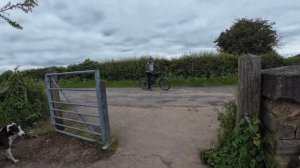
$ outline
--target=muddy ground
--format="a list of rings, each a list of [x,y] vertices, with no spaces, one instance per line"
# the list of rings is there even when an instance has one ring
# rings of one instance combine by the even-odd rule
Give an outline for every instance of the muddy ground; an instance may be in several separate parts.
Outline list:
[[[194,168],[205,167],[199,158],[199,150],[213,146],[216,138],[218,125],[217,116],[224,102],[234,98],[235,92],[235,88],[231,87],[211,87],[207,88],[177,88],[167,91],[163,91],[157,88],[152,91],[147,91],[136,88],[113,88],[107,89],[107,93],[111,132],[117,137],[119,144],[116,152],[110,158],[104,158],[93,145],[79,141],[75,139],[51,133],[41,137],[22,140],[14,146],[15,157],[21,160],[18,164],[14,164],[4,158],[4,156],[0,156],[0,168],[8,167],[12,168],[16,167],[33,168],[43,167],[44,168],[53,167],[57,168],[70,167],[87,167],[91,168],[95,167],[116,168],[177,168]],[[91,104],[95,103],[95,94],[91,92],[87,93],[78,93],[70,92],[67,94],[72,101]],[[87,108],[82,110],[91,113],[96,111]]]
[[[54,167],[52,168],[61,167],[84,167],[88,165],[92,164],[102,159],[109,157],[114,151],[103,151],[99,150],[101,146],[100,144],[87,142],[83,141],[60,134],[56,133],[51,129],[49,120],[46,120],[39,123],[36,127],[31,130],[33,136],[28,135],[23,138],[17,138],[12,148],[12,153],[16,159],[21,160],[15,165],[11,160],[7,159],[4,155],[0,155],[0,168],[12,167],[15,168],[31,168]]]

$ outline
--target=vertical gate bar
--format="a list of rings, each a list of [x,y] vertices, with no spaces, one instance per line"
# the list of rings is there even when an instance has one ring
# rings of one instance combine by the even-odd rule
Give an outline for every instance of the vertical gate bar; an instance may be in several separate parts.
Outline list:
[[[59,88],[58,84],[56,84],[54,80],[51,78],[52,83],[54,84],[57,89],[58,87],[58,91],[60,91],[68,103],[71,103],[70,99],[67,97],[63,91],[64,90],[59,90]],[[86,122],[86,120],[83,115],[78,114],[82,121]],[[79,112],[77,106],[74,106],[73,104],[74,110],[75,112]],[[94,127],[89,125],[88,126],[91,131],[95,131]]]
[[[52,126],[54,127],[56,123],[54,117],[54,113],[52,109],[53,109],[53,104],[49,101],[52,101],[51,94],[49,88],[51,88],[50,85],[48,77],[49,78],[48,76],[45,76],[46,90],[47,95],[48,99],[48,103],[51,117],[51,126]]]
[[[103,102],[101,94],[100,81],[100,75],[99,70],[96,70],[95,74],[96,88],[97,102],[98,106],[99,118],[100,123],[101,131],[102,144],[106,144],[108,143],[107,141],[105,125],[104,122],[105,124],[103,112],[104,111],[103,108]]]
[[[109,122],[108,109],[107,104],[106,89],[105,84],[104,82],[100,80],[101,96],[102,96],[103,108],[102,107],[103,111],[102,111],[104,118],[104,123],[103,123],[105,128],[106,144],[108,144],[109,143],[111,139],[110,130]]]

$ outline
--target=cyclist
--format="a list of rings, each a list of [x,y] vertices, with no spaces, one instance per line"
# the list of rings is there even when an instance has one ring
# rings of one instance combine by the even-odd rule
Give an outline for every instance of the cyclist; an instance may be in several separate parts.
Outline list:
[[[158,77],[159,74],[158,73],[159,68],[154,64],[154,59],[150,56],[148,60],[148,62],[145,67],[145,70],[148,81],[148,88],[151,92],[152,89],[151,88],[151,78],[154,77]]]

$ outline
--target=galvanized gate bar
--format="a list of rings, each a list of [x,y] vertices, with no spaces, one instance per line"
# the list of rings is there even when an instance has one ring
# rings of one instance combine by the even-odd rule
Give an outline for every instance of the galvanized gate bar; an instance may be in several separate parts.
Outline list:
[[[107,148],[107,147],[111,142],[108,114],[106,98],[105,85],[100,83],[100,75],[99,70],[89,70],[87,71],[81,71],[58,73],[49,73],[45,75],[46,89],[51,117],[51,124],[55,131],[71,136],[85,140],[90,141],[95,141],[95,139],[90,138],[81,136],[74,133],[71,133],[63,130],[59,130],[57,126],[65,128],[68,128],[89,133],[95,135],[99,135],[101,139],[101,143],[104,145],[103,149]],[[72,75],[87,74],[92,72],[95,76],[96,88],[87,89],[67,88],[59,88],[58,83],[54,82],[55,87],[52,88],[50,84],[51,76]],[[72,103],[67,96],[63,91],[96,91],[97,105],[82,104],[76,103]],[[62,120],[79,123],[96,127],[100,128],[100,132],[92,131],[87,130],[79,128],[74,125],[68,125],[57,123],[55,119],[60,119]],[[74,119],[65,117],[55,116],[54,111],[58,111],[73,114],[79,115],[84,121]],[[98,109],[98,115],[94,114],[91,114],[80,112],[76,109],[76,106],[90,107]],[[50,91],[52,90],[59,90],[62,94],[65,97],[66,101],[57,101],[53,100]],[[58,109],[53,106],[56,104],[64,104],[71,105],[75,107],[75,111]],[[83,116],[99,117],[99,124],[89,122],[84,120]]]
[[[68,128],[78,130],[84,132],[85,132],[96,135],[102,135],[99,133],[95,132],[82,129],[70,126],[62,124],[57,124],[56,122],[55,126],[56,125]]]
[[[68,72],[56,73],[44,74],[47,76],[55,76],[68,75],[83,74],[94,73],[99,70],[87,70],[85,71],[78,71]]]
[[[78,120],[68,118],[62,117],[53,116],[53,118],[62,119],[68,121],[75,122],[83,124],[86,124],[98,127],[100,127],[100,125],[95,123],[91,123]]]
[[[98,115],[94,114],[84,113],[76,111],[72,111],[59,109],[51,109],[54,111],[58,111],[74,114],[81,115],[94,117],[98,117]]]
[[[71,102],[68,97],[67,97],[63,91],[64,90],[59,90],[59,92],[61,92],[63,96],[64,96],[68,103],[72,103]],[[51,79],[54,85],[58,88],[59,88],[58,84],[52,79]],[[86,122],[85,118],[83,116],[79,114],[80,118],[85,122]],[[95,131],[95,129],[94,128],[90,126],[89,128],[91,131]],[[75,112],[79,112],[78,111],[77,107],[73,105],[74,109],[75,107]],[[50,87],[49,89],[51,89]]]
[[[77,106],[89,107],[98,108],[98,106],[96,105],[82,104],[72,103],[61,101],[60,102],[56,101],[50,101],[50,103],[66,104],[68,105]]]
[[[89,89],[85,89],[71,88],[49,88],[47,89],[52,90],[67,91],[96,91],[96,89],[95,88]]]
[[[77,135],[67,132],[59,130],[55,128],[54,129],[55,131],[63,134],[77,138],[88,141],[93,142],[95,142],[95,140],[90,138],[85,137]]]

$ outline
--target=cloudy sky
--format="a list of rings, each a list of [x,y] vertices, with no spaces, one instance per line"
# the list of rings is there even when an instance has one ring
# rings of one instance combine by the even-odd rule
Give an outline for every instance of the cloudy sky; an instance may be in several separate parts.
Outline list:
[[[179,56],[183,53],[196,52],[217,51],[213,42],[221,32],[230,27],[236,18],[260,18],[269,20],[276,23],[274,27],[278,32],[281,38],[280,47],[276,50],[285,57],[300,53],[300,3],[296,0],[171,0],[67,0],[39,0],[39,5],[31,13],[26,15],[22,12],[12,11],[9,17],[20,22],[25,30],[18,30],[11,27],[4,21],[0,19],[0,72],[13,68],[20,64],[23,68],[40,67],[56,65],[67,65],[81,62],[87,58],[99,61],[145,55],[153,55],[169,57]],[[9,0],[0,0],[1,7]]]

